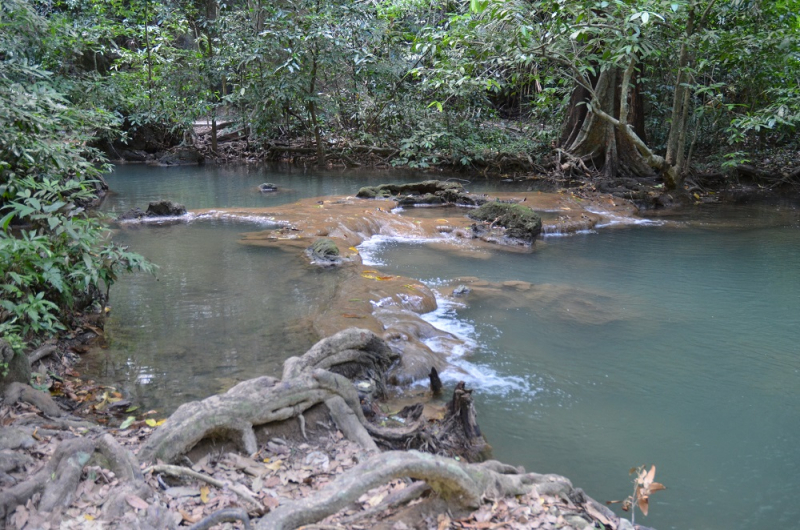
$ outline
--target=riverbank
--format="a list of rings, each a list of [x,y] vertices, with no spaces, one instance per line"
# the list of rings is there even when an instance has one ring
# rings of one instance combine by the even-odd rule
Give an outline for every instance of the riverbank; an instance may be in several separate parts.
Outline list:
[[[540,149],[537,153],[505,152],[472,153],[464,155],[472,161],[468,165],[438,153],[421,154],[428,162],[422,166],[406,161],[398,147],[359,145],[344,140],[327,145],[325,163],[318,164],[318,149],[303,142],[281,139],[260,144],[251,143],[233,121],[222,120],[218,126],[217,150],[211,148],[212,127],[207,123],[199,122],[194,125],[192,145],[164,146],[159,150],[106,149],[109,159],[118,163],[144,163],[156,165],[241,164],[287,163],[302,168],[353,170],[358,169],[428,171],[435,178],[446,178],[450,175],[469,180],[490,179],[530,182],[533,187],[550,191],[567,190],[586,199],[605,194],[628,201],[643,210],[666,210],[694,204],[733,203],[781,197],[785,198],[800,197],[800,155],[791,147],[762,147],[753,151],[739,163],[734,163],[716,153],[695,153],[696,167],[688,173],[680,189],[668,190],[658,175],[635,178],[623,175],[612,177],[584,164],[576,167],[562,159],[562,151],[558,149]],[[513,131],[523,137],[513,124],[500,124],[499,128]]]

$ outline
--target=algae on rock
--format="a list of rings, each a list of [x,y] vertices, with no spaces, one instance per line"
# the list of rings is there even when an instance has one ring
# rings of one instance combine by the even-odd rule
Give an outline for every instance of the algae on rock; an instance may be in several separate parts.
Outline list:
[[[483,237],[497,226],[505,229],[504,233],[505,237],[521,241],[527,244],[532,244],[536,237],[542,232],[542,218],[531,209],[520,204],[495,201],[486,203],[467,215],[472,219],[490,224],[488,226],[472,225],[477,237]]]

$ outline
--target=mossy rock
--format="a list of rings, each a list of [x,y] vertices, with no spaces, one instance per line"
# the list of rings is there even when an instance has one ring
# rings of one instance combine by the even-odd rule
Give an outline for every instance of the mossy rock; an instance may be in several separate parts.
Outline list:
[[[438,192],[443,192],[447,190],[463,190],[463,186],[459,183],[455,182],[448,182],[436,180],[427,180],[422,182],[402,184],[384,184],[373,187],[364,187],[360,189],[356,196],[359,198],[385,198],[400,195],[419,195],[434,194]]]
[[[321,238],[314,241],[314,243],[307,250],[308,254],[312,260],[312,261],[322,265],[339,265],[342,261],[339,248],[333,240],[328,238]]]
[[[505,228],[505,235],[510,238],[517,239],[531,244],[541,232],[542,226],[541,217],[531,209],[523,205],[497,202],[490,202],[467,214],[472,219],[492,223],[493,226]]]

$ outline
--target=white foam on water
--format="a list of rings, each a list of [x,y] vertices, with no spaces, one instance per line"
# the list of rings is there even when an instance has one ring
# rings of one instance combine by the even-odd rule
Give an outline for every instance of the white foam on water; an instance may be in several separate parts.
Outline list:
[[[657,226],[663,226],[666,222],[662,220],[656,220],[624,216],[620,216],[613,213],[600,210],[593,210],[587,207],[587,211],[594,214],[602,216],[605,220],[605,222],[596,224],[596,228],[602,228],[611,226],[622,225]]]
[[[427,243],[442,242],[448,241],[448,239],[443,237],[431,238],[413,237],[409,236],[377,234],[365,239],[362,243],[357,246],[363,264],[367,266],[385,266],[386,264],[379,256],[383,246],[392,243],[419,244]]]
[[[189,212],[180,216],[169,216],[145,217],[134,219],[120,219],[116,221],[123,224],[158,224],[178,222],[191,223],[197,221],[214,220],[218,219],[255,224],[260,226],[277,228],[282,226],[286,226],[286,223],[277,222],[274,218],[255,215],[251,215],[231,213],[214,210],[211,210],[201,214]]]
[[[531,395],[535,392],[524,378],[499,374],[493,368],[469,361],[465,357],[479,348],[479,334],[473,323],[458,317],[456,310],[464,304],[443,297],[435,290],[438,308],[434,311],[420,316],[435,327],[456,337],[461,342],[455,343],[445,337],[438,337],[422,341],[433,351],[447,355],[448,362],[455,367],[439,374],[443,381],[454,383],[463,380],[469,387],[495,394],[505,395],[513,391],[521,391]]]
[[[563,232],[559,231],[549,232],[542,232],[541,235],[542,238],[568,237],[570,236],[577,235],[595,234],[598,232],[593,229],[587,229],[585,230],[578,230],[571,232]]]
[[[256,224],[260,226],[272,227],[276,228],[289,225],[285,222],[280,222],[271,217],[226,212],[214,210],[211,210],[202,214],[190,214],[195,216],[198,220],[213,219],[219,219]]]

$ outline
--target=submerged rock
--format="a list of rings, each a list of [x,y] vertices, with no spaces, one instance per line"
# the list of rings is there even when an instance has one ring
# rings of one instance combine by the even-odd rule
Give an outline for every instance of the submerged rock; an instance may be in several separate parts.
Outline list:
[[[517,204],[502,203],[498,201],[487,203],[468,214],[469,218],[488,224],[477,224],[471,225],[475,236],[483,239],[491,237],[497,227],[502,227],[504,237],[530,245],[541,232],[542,228],[542,221],[540,216],[528,207]]]
[[[263,183],[258,186],[260,192],[265,193],[274,192],[278,190],[278,188],[276,184],[270,183]]]

